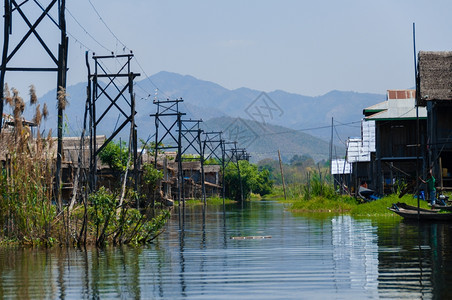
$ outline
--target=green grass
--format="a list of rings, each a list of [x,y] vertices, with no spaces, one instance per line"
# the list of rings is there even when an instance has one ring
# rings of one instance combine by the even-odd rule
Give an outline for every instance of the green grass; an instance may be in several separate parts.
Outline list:
[[[387,209],[391,207],[393,203],[402,202],[413,206],[417,206],[417,199],[410,195],[406,195],[401,198],[398,197],[398,195],[389,195],[381,199],[371,202],[358,205],[354,207],[351,211],[351,215],[356,216],[385,216],[394,215],[394,213]],[[420,201],[420,208],[429,208],[426,201]]]
[[[345,213],[350,212],[353,208],[357,206],[356,201],[354,198],[346,196],[338,196],[332,199],[324,197],[316,196],[306,200],[300,199],[292,201],[292,205],[290,208],[291,211],[300,212],[325,212],[332,213],[330,212],[341,213]]]
[[[206,199],[207,205],[211,205],[214,206],[219,205],[223,205],[223,198],[219,197],[211,197],[213,198],[208,198]],[[185,205],[188,206],[195,206],[204,204],[202,199],[188,199],[186,200],[185,201]],[[226,198],[225,200],[225,204],[226,204],[237,203],[235,202],[237,201]],[[174,203],[175,207],[176,206],[178,205],[178,201],[176,200]]]
[[[212,197],[207,199],[207,205],[222,205],[223,203],[223,198],[219,197]],[[225,204],[228,204],[235,203],[237,202],[231,199],[225,198]]]
[[[259,201],[263,199],[261,195],[260,194],[256,194],[252,193],[250,195],[250,200],[253,201]]]
[[[417,206],[417,199],[410,195],[406,195],[401,198],[396,195],[389,195],[378,200],[361,204],[353,198],[348,196],[339,196],[339,195],[333,198],[329,198],[317,196],[308,200],[300,199],[290,199],[290,201],[280,201],[283,202],[288,202],[292,204],[289,208],[292,212],[315,213],[334,213],[349,214],[358,217],[377,217],[394,216],[394,213],[387,209],[391,207],[393,203],[402,202],[413,206]],[[420,204],[421,208],[429,208],[426,201],[421,201]]]

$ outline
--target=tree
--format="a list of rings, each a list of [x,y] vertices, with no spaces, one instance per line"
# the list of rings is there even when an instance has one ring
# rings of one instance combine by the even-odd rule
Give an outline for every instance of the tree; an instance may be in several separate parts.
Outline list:
[[[144,164],[142,170],[143,168],[143,181],[149,192],[152,193],[156,190],[158,186],[157,185],[158,181],[162,179],[164,174],[160,171],[154,168],[155,167],[151,164]]]
[[[257,166],[246,161],[243,160],[239,162],[241,179],[242,181],[243,195],[245,199],[249,198],[251,193],[252,192],[263,196],[270,193],[274,182],[270,178],[270,172],[265,169],[259,171]],[[225,172],[226,196],[232,199],[239,200],[241,199],[240,190],[240,179],[238,175],[237,165],[231,163],[226,167]]]
[[[315,163],[311,156],[306,154],[300,155],[295,154],[290,160],[290,164],[293,166],[301,166],[305,167],[308,166],[315,165]]]
[[[124,141],[122,144],[113,142],[109,142],[99,154],[99,157],[102,163],[107,164],[112,170],[117,171],[123,171],[126,169],[129,156],[129,152]]]
[[[154,142],[149,142],[142,139],[140,139],[142,149],[146,150],[146,151],[149,155],[153,156],[155,155],[156,143]],[[160,142],[157,147],[161,150],[158,150],[159,155],[160,154],[164,153],[161,149],[166,146],[164,144]]]

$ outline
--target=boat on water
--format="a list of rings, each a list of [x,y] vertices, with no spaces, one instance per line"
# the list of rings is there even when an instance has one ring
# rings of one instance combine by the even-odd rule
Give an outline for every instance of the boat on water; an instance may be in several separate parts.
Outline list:
[[[431,205],[432,209],[434,210],[451,211],[452,213],[452,206],[448,205],[440,205],[434,204],[436,205]]]
[[[442,212],[440,208],[426,209],[420,208],[413,206],[408,205],[405,203],[398,202],[398,203],[392,205],[392,207],[388,208],[390,210],[406,219],[432,221],[452,221],[452,212]]]

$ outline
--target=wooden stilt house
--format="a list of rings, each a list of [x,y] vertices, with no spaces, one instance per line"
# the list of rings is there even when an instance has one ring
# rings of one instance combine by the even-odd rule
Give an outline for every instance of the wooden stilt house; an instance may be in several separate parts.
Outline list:
[[[425,150],[425,160],[429,163],[423,171],[424,175],[431,166],[433,169],[433,175],[437,180],[438,187],[443,190],[452,190],[452,52],[440,52],[420,51],[418,57],[418,82],[417,86],[418,94],[418,104],[427,108],[427,142]]]
[[[416,170],[418,161],[418,157],[421,158],[421,152],[418,152],[417,142],[417,121],[419,116],[419,129],[421,133],[421,140],[425,138],[425,133],[427,113],[425,109],[421,107],[417,110],[415,104],[415,90],[388,90],[387,95],[387,100],[370,107],[364,109],[365,120],[370,121],[375,121],[376,141],[375,156],[373,160],[374,165],[372,179],[373,187],[379,194],[388,194],[397,192],[397,189],[407,183],[410,183],[416,180]]]

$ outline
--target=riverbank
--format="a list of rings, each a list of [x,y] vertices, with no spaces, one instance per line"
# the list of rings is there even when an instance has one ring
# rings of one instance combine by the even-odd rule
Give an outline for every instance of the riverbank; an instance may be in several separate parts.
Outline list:
[[[393,203],[404,202],[413,206],[417,206],[417,200],[413,195],[407,194],[400,198],[395,194],[386,196],[380,199],[371,202],[363,203],[352,197],[343,195],[335,195],[334,197],[316,196],[308,199],[304,199],[299,197],[293,197],[285,199],[283,195],[273,194],[271,196],[265,199],[273,200],[287,204],[290,211],[298,213],[333,213],[348,214],[354,216],[376,217],[381,216],[392,216],[395,214],[388,210],[388,207],[391,207]],[[426,201],[420,201],[420,207],[423,208],[430,209]]]
[[[330,213],[348,215],[359,217],[379,217],[394,216],[394,213],[388,210],[388,207],[391,207],[393,203],[403,202],[413,206],[417,206],[417,200],[413,195],[407,194],[400,198],[395,194],[386,196],[380,199],[371,202],[363,203],[351,196],[334,194],[328,197],[322,196],[314,196],[307,199],[300,197],[289,197],[285,199],[283,194],[278,194],[279,189],[275,189],[272,194],[263,197],[253,194],[248,201],[253,202],[257,201],[268,200],[283,203],[288,210],[295,213],[311,214],[318,213]],[[208,206],[219,206],[223,204],[223,198],[208,198],[206,202]],[[190,207],[203,205],[203,201],[199,199],[190,199],[185,202],[186,206]],[[430,209],[426,201],[420,201],[420,208]],[[238,202],[230,199],[225,199],[225,204],[233,204]],[[177,201],[174,206],[178,206]]]

